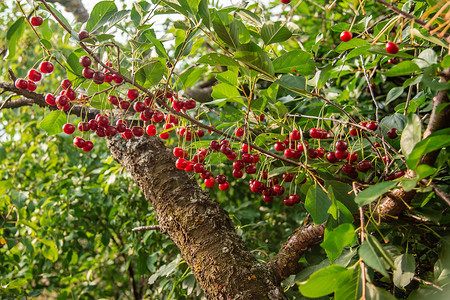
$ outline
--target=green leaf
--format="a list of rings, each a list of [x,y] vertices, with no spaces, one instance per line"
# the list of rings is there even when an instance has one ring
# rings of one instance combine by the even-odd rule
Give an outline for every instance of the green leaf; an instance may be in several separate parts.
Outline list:
[[[409,75],[416,72],[421,70],[417,64],[411,61],[404,61],[396,65],[384,73],[385,76],[390,77],[394,77],[406,75]]]
[[[53,111],[46,116],[45,117],[40,123],[39,127],[44,130],[50,135],[54,135],[58,134],[62,132],[62,127],[66,122],[66,115],[62,112],[58,110],[54,111]]]
[[[417,143],[420,142],[422,134],[421,133],[422,131],[420,117],[415,114],[409,114],[407,117],[407,123],[402,133],[401,138],[400,144],[401,146],[402,152],[407,158],[414,148]]]
[[[426,49],[420,53],[418,57],[418,58],[413,59],[413,62],[417,64],[419,67],[419,68],[423,69],[437,63],[438,58],[436,53],[431,49]]]
[[[277,58],[273,62],[273,66],[276,73],[291,73],[294,68],[298,74],[305,76],[311,75],[315,68],[315,64],[311,54],[307,52],[300,50],[294,50],[289,52],[288,52]]]
[[[395,268],[393,275],[393,282],[397,287],[402,288],[409,284],[414,276],[415,268],[415,262],[413,254],[404,254],[397,257],[394,262]]]
[[[287,166],[285,167],[281,167],[275,168],[269,171],[269,175],[268,173],[269,178],[280,175],[284,173],[286,173],[293,172],[296,168],[291,166]]]
[[[348,280],[344,282],[336,289],[335,294],[335,299],[338,300],[348,300],[350,299],[357,300],[358,293],[359,289],[360,281],[361,270],[360,270],[359,266],[353,270],[351,279]]]
[[[446,43],[445,43],[443,39],[440,39],[434,36],[424,35],[418,30],[418,29],[414,28],[411,30],[411,34],[420,38],[424,39],[433,43],[437,45],[439,45],[445,48],[449,49],[449,45]]]
[[[409,168],[414,170],[422,157],[424,155],[430,152],[450,146],[450,128],[446,128],[433,133],[425,139],[421,141],[416,144],[408,157],[406,162],[408,167]]]
[[[447,54],[443,59],[441,63],[442,68],[444,68],[445,69],[450,67],[450,55]]]
[[[267,45],[274,43],[279,43],[287,40],[292,36],[292,32],[280,21],[275,22],[269,21],[265,23],[261,29],[261,36],[266,46]]]
[[[341,42],[335,50],[336,52],[341,53],[349,49],[353,49],[354,48],[368,45],[370,43],[366,40],[365,40],[358,38],[354,38],[347,42]]]
[[[265,52],[258,52],[240,51],[234,53],[234,58],[243,63],[250,68],[263,74],[271,78],[273,78],[274,73],[274,69],[271,60]]]
[[[111,17],[117,12],[117,8],[114,1],[102,1],[97,3],[94,7],[86,24],[86,30],[89,32],[95,32],[98,28],[106,23],[109,19]]]
[[[404,87],[394,87],[389,91],[387,96],[386,99],[386,105],[395,100],[403,94]]]
[[[216,75],[216,79],[220,81],[220,82],[227,83],[233,86],[237,86],[238,84],[238,77],[237,68],[232,68],[236,70],[234,71],[230,70],[230,69],[225,72],[220,73]]]
[[[8,43],[8,49],[9,53],[7,58],[10,59],[14,57],[15,55],[15,51],[18,41],[23,34],[25,29],[25,25],[26,23],[24,17],[20,17],[11,25],[6,34],[6,38],[9,42]]]
[[[167,69],[159,60],[153,60],[136,71],[135,77],[137,82],[147,88],[151,87],[159,83],[163,77]]]
[[[368,266],[378,271],[386,277],[388,277],[389,276],[385,267],[383,263],[376,250],[376,247],[368,240],[370,239],[366,239],[363,243],[359,249],[359,255],[364,261]]]
[[[355,243],[356,239],[356,235],[354,225],[347,223],[340,225],[330,232],[326,232],[324,237],[324,241],[320,245],[326,252],[332,264],[341,254],[343,249],[347,246],[351,246]]]
[[[237,9],[236,12],[241,18],[243,21],[247,23],[261,28],[262,24],[260,17],[254,13],[248,10],[244,9]]]
[[[0,286],[1,288],[6,289],[19,289],[28,284],[28,280],[24,278],[18,278],[20,279],[15,279],[11,281],[7,284],[4,286]]]
[[[216,66],[216,65],[223,66],[240,66],[239,64],[236,60],[231,57],[224,55],[216,53],[210,53],[201,57],[198,61],[198,63],[202,63],[211,65]]]
[[[223,100],[235,102],[245,105],[243,100],[239,92],[236,87],[233,86],[226,83],[221,83],[213,87],[213,91],[211,95],[215,100]]]
[[[399,130],[403,130],[406,124],[407,120],[405,116],[403,114],[395,113],[395,114],[387,116],[382,119],[380,123],[384,125],[388,128],[390,129],[392,128],[396,128]]]
[[[155,49],[160,57],[168,58],[168,55],[163,45],[156,37],[156,35],[153,29],[152,29],[145,31],[145,33],[144,34],[147,39],[152,42],[155,47]]]
[[[327,220],[329,215],[327,211],[331,205],[331,202],[328,196],[322,189],[319,185],[315,185],[310,187],[307,194],[306,198],[305,205],[306,210],[310,213],[313,219],[315,225],[323,223]]]
[[[386,181],[385,182],[381,182],[377,184],[370,186],[366,189],[362,191],[356,196],[355,200],[357,204],[361,207],[370,203],[377,199],[377,198],[396,186],[398,182]]]
[[[364,46],[358,47],[350,51],[347,55],[347,60],[349,60],[355,57],[366,54],[368,50],[371,46],[370,45],[366,45]]]
[[[218,12],[213,20],[213,24],[214,30],[218,37],[222,40],[228,45],[236,49],[239,47],[239,33],[237,24],[234,21],[226,25],[228,23],[224,23],[223,20],[231,18],[230,15],[224,13]]]
[[[320,297],[325,296],[334,292],[344,283],[349,280],[352,276],[353,271],[338,265],[331,265],[314,273],[310,276],[308,280],[303,282],[299,283],[299,289],[303,296],[308,297]]]
[[[192,68],[188,70],[179,75],[185,89],[192,87],[194,84],[198,82],[204,73],[204,69],[200,68]]]
[[[52,261],[52,262],[56,262],[58,258],[58,249],[55,244],[54,241],[50,240],[46,240],[42,239],[41,242],[45,245],[42,250],[42,255],[43,253],[44,257]]]

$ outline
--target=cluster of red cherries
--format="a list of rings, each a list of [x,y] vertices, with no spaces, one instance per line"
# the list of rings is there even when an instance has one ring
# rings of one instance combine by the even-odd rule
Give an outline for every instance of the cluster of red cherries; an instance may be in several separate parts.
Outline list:
[[[399,49],[398,45],[396,43],[392,42],[388,42],[387,44],[386,42],[385,48],[388,53],[394,55],[398,53]],[[340,38],[342,42],[347,42],[351,40],[352,38],[352,33],[348,31],[344,31],[340,34]],[[393,60],[389,62],[392,63],[396,60]]]

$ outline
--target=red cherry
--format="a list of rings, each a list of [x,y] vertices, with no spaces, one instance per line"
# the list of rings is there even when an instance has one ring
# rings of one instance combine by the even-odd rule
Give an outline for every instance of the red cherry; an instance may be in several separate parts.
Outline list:
[[[203,173],[201,172],[205,171],[204,167],[201,163],[197,163],[195,164],[194,164],[193,168],[195,173]]]
[[[155,111],[152,117],[152,121],[156,123],[158,123],[164,120],[164,113],[160,111]]]
[[[318,151],[316,149],[312,148],[311,148],[309,149],[308,150],[308,156],[312,159],[314,159],[318,157]]]
[[[83,68],[82,75],[84,78],[88,79],[92,79],[95,73],[95,70],[89,67],[85,67],[87,68]]]
[[[350,131],[349,130],[349,134],[353,136],[357,136],[358,132],[358,129],[356,127],[352,127]]]
[[[78,37],[81,42],[83,40],[89,38],[89,33],[87,31],[83,30],[79,32]]]
[[[61,85],[62,89],[66,90],[67,89],[71,86],[72,83],[71,82],[69,79],[64,79],[63,81],[62,79]]]
[[[326,152],[326,150],[322,147],[320,147],[316,149],[318,154],[318,157],[323,158]]]
[[[108,117],[104,115],[99,115],[101,116],[96,117],[96,119],[99,125],[103,127],[106,127],[109,123],[109,119]]]
[[[38,71],[34,69],[30,69],[28,72],[28,76],[29,80],[36,82],[41,80],[42,76],[42,74]]]
[[[144,103],[139,101],[137,102],[135,102],[133,106],[134,110],[137,112],[143,112],[146,108]]]
[[[399,178],[404,176],[406,172],[406,171],[402,169],[403,170],[396,171],[394,174],[395,178]]]
[[[105,77],[104,82],[109,83],[113,80],[113,78],[112,74],[105,74]]]
[[[358,171],[365,173],[372,168],[372,164],[371,162],[367,160],[359,161],[356,167]]]
[[[280,152],[285,150],[285,144],[281,142],[277,142],[274,144],[274,148],[275,150]]]
[[[300,131],[298,130],[293,130],[290,134],[290,139],[294,141],[300,140]]]
[[[84,147],[81,149],[85,152],[89,152],[93,149],[94,145],[93,142],[88,140],[87,142],[86,140]]]
[[[273,177],[268,180],[268,185],[272,187],[275,185],[276,185],[280,182],[279,181],[277,177]]]
[[[322,134],[321,130],[320,130],[316,128],[311,128],[313,129],[310,129],[309,133],[311,137],[312,138],[316,139],[320,139],[322,138]]]
[[[131,105],[131,103],[129,101],[125,100],[121,100],[119,103],[119,107],[124,110],[128,110]]]
[[[249,164],[251,164],[253,161],[253,155],[249,153],[243,153],[242,155],[242,159],[244,163]]]
[[[244,143],[243,145],[242,143],[242,151],[247,153],[251,151],[252,149],[251,147]]]
[[[194,163],[190,161],[187,161],[187,164],[185,168],[185,171],[190,172],[194,171],[193,170]]]
[[[96,131],[98,127],[98,123],[95,119],[91,119],[88,123],[89,123],[89,126],[90,130],[95,131]]]
[[[291,194],[289,197],[290,202],[295,203],[293,204],[297,204],[300,203],[301,199],[301,197],[299,195],[295,194]]]
[[[100,137],[105,137],[106,135],[104,127],[98,127],[96,131],[97,136]]]
[[[139,97],[139,91],[136,89],[129,89],[127,92],[127,97],[131,100],[133,100]]]
[[[111,137],[115,136],[118,132],[116,128],[116,127],[109,125],[107,125],[105,130],[106,136]]]
[[[336,150],[335,155],[336,158],[339,159],[346,159],[348,156],[348,151],[346,150]]]
[[[47,94],[45,97],[45,99],[46,103],[52,106],[56,105],[56,101],[55,103],[56,98],[51,94]]]
[[[178,158],[176,162],[176,167],[181,170],[184,170],[185,169],[187,165],[187,161],[183,158]]]
[[[148,125],[146,129],[146,133],[150,136],[152,136],[156,135],[156,126],[152,124],[151,124],[149,125]]]
[[[297,150],[301,152],[305,152],[304,147],[305,144],[307,150],[309,147],[309,145],[307,141],[303,141],[303,142],[304,143],[300,142],[299,143],[297,146]]]
[[[225,191],[225,190],[229,189],[230,186],[228,182],[226,182],[222,184],[219,184],[219,189],[223,191]]]
[[[70,88],[68,88],[65,92],[64,94],[66,95],[68,99],[72,101],[76,99],[77,95],[75,91]]]
[[[231,154],[227,155],[227,158],[230,160],[235,160],[237,158],[237,154],[234,150]]]
[[[208,179],[212,177],[212,175],[210,171],[206,170],[202,171],[200,174],[201,178],[206,179]]]
[[[133,133],[132,133],[131,129],[128,129],[128,128],[121,134],[123,138],[127,139],[131,139],[133,137]]]
[[[256,153],[253,154],[253,159],[252,163],[254,164],[258,163],[260,159],[260,155]]]
[[[32,26],[38,27],[42,25],[43,24],[43,20],[42,17],[38,16],[34,16],[30,18],[30,22]]]
[[[335,144],[336,149],[339,150],[347,150],[348,147],[348,143],[346,141],[342,140],[338,140]]]
[[[212,140],[209,145],[210,148],[214,151],[220,151],[220,147],[221,147],[219,142],[215,140]]]
[[[274,198],[273,197],[272,195],[268,196],[264,195],[263,197],[263,201],[267,203],[268,203],[272,202]],[[281,0],[284,1],[291,1],[289,0]]]
[[[132,127],[132,131],[134,135],[134,136],[139,137],[143,136],[145,132],[144,131],[143,127],[139,126],[134,126]]]
[[[273,193],[277,195],[282,195],[284,192],[284,187],[280,185],[276,184],[277,185],[274,185],[273,189]]]
[[[194,109],[196,106],[196,101],[191,99],[192,100],[187,100],[184,104],[184,108],[187,110]]]
[[[238,161],[234,161],[233,164],[233,168],[239,170],[243,169],[245,166],[245,165],[244,161],[240,160],[236,160]]]
[[[336,157],[334,152],[329,152],[326,154],[326,158],[330,163],[334,163],[337,162],[338,159]]]
[[[32,91],[32,92],[36,90],[37,86],[38,85],[34,84],[36,83],[30,80],[28,80],[28,83],[27,90]]]
[[[81,56],[79,60],[79,64],[84,67],[89,67],[91,65],[92,61],[90,57],[85,55],[86,56]]]
[[[80,137],[76,137],[73,139],[73,143],[76,147],[80,148],[83,148],[85,145],[85,140]]]
[[[243,171],[239,169],[234,169],[232,175],[234,176],[232,177],[238,178],[242,178],[243,176]]]
[[[44,61],[40,63],[39,70],[43,73],[52,73],[54,69],[54,65],[50,62],[48,61]]]
[[[294,175],[291,173],[283,173],[282,176],[282,180],[283,178],[284,182],[292,182],[293,178],[294,180]]]
[[[227,180],[226,176],[222,174],[218,174],[217,176],[216,174],[215,180],[216,180],[218,184],[222,184],[226,182]]]
[[[84,132],[86,132],[90,130],[89,123],[87,122],[82,122],[78,123],[78,130]]]
[[[397,62],[395,58],[392,58],[388,60],[388,63],[391,64],[397,64]]]
[[[204,130],[202,129],[197,129],[196,131],[196,135],[200,138],[204,136],[205,134]]]
[[[346,159],[348,161],[346,162],[352,163],[357,161],[358,159],[358,154],[353,152],[354,153],[349,153]]]
[[[394,128],[390,129],[387,133],[387,137],[390,139],[394,139],[398,137],[397,130],[396,128]]]
[[[30,21],[31,25],[37,27],[42,25],[43,23],[43,18],[39,16],[34,16],[30,18]]]
[[[22,89],[24,90],[28,88],[28,81],[24,79],[16,79],[15,81],[15,85],[18,89]]]
[[[244,135],[244,131],[242,127],[240,127],[235,130],[235,135],[238,137],[242,137]]]
[[[179,158],[183,157],[184,153],[184,150],[183,149],[179,147],[175,147],[173,150],[173,152],[174,156]]]
[[[175,125],[177,125],[179,121],[177,117],[172,115],[167,115],[165,119],[166,123],[171,123]]]
[[[119,84],[123,82],[123,78],[118,75],[114,74],[112,74],[112,80],[117,84]]]
[[[290,0],[280,0],[281,2],[282,3],[287,5],[288,4],[292,1]]]
[[[367,124],[367,128],[374,131],[378,128],[378,123],[374,121],[372,121]]]
[[[98,84],[99,85],[104,83],[105,81],[105,75],[104,73],[100,71],[95,71],[93,75],[93,79],[94,83]]]
[[[245,172],[248,174],[255,174],[257,172],[257,168],[256,165],[250,164],[252,165],[247,165],[245,168]]]
[[[386,51],[390,54],[394,54],[398,53],[399,49],[398,45],[397,44],[392,42],[388,42],[386,45]]]
[[[63,128],[63,132],[69,135],[74,133],[75,129],[75,126],[73,124],[67,123],[68,124],[64,124],[62,130]]]
[[[342,42],[347,42],[351,40],[352,38],[352,33],[348,31],[344,31],[340,34],[340,38]]]
[[[347,174],[355,172],[355,166],[353,165],[347,164],[345,162],[342,168],[343,172],[347,173]]]
[[[56,104],[62,107],[63,107],[69,103],[69,99],[66,96],[62,95],[57,97],[55,103],[56,101]]]

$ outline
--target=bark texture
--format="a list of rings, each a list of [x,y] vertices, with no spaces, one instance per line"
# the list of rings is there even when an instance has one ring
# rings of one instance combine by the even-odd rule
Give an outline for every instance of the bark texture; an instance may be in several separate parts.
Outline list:
[[[265,264],[257,261],[253,255],[249,252],[241,238],[237,235],[233,225],[228,215],[217,202],[211,200],[208,194],[200,189],[197,183],[189,177],[187,173],[176,169],[171,151],[157,138],[148,136],[126,140],[121,137],[117,136],[108,140],[108,146],[114,158],[127,169],[146,197],[151,203],[156,212],[161,231],[169,236],[178,247],[194,274],[208,299],[284,299],[285,296],[274,272]]]

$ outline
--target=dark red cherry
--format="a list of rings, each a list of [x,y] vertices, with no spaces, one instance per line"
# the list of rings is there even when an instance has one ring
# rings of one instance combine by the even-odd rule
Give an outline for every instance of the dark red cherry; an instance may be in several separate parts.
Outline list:
[[[63,125],[63,132],[69,135],[74,133],[75,129],[75,126],[72,124],[68,123]]]
[[[348,143],[346,141],[342,140],[338,140],[335,144],[336,150],[347,150],[348,146]]]

